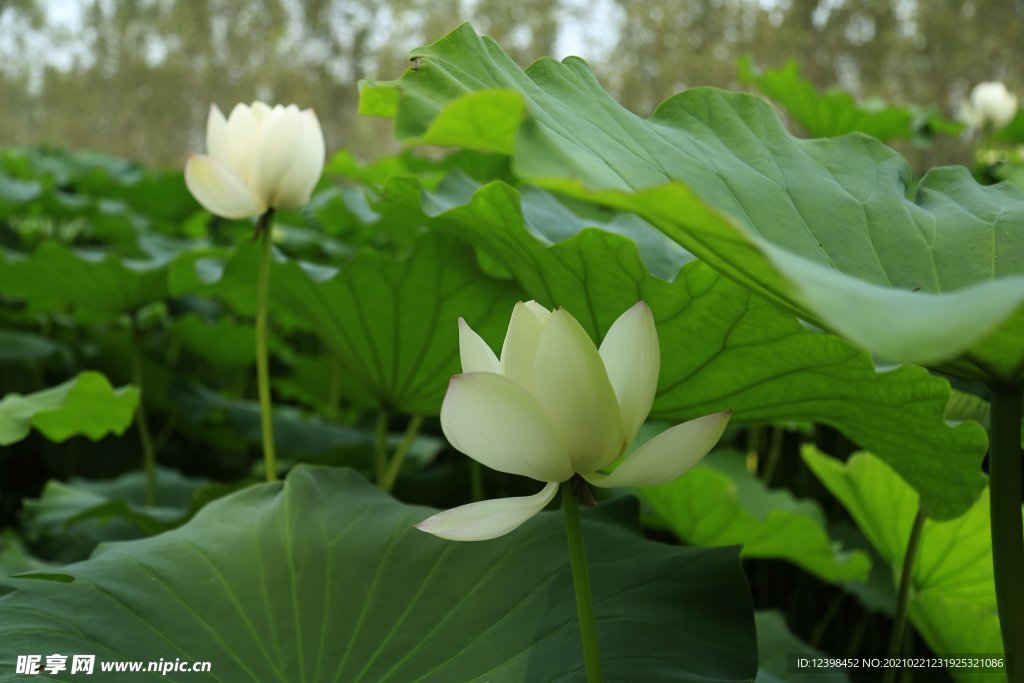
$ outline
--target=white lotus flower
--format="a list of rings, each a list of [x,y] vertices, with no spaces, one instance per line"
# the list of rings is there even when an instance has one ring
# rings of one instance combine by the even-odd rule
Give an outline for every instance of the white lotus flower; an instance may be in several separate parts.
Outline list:
[[[625,312],[611,327],[598,351],[581,325],[564,309],[549,311],[533,301],[515,305],[499,359],[479,336],[460,318],[460,349],[463,373],[452,377],[440,412],[442,431],[455,448],[490,468],[547,482],[539,494],[472,503],[434,515],[416,526],[422,530],[450,540],[485,540],[507,534],[544,508],[553,498],[561,483],[578,474],[591,484],[604,487],[651,486],[674,480],[699,461],[719,440],[731,415],[730,411],[709,415],[675,426],[644,444],[609,474],[600,472],[624,453],[651,410],[660,370],[660,349],[651,309],[642,301]]]
[[[223,217],[235,219],[258,216],[270,209],[299,209],[308,202],[324,166],[325,144],[320,124],[312,109],[300,110],[294,105],[272,107],[257,101],[250,105],[236,104],[227,120],[214,104],[211,109],[207,125],[207,155],[192,154],[185,165],[185,181],[193,196],[210,212]]]
[[[968,102],[964,105],[962,117],[971,127],[982,128],[988,126],[994,129],[1002,128],[1016,117],[1018,105],[1017,97],[1008,91],[1005,85],[1000,82],[983,82],[978,84],[973,88]]]

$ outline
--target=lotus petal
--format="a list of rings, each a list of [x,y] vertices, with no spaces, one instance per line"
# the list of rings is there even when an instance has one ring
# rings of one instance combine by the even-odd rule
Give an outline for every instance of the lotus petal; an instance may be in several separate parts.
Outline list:
[[[532,393],[534,389],[534,363],[538,341],[541,333],[550,317],[550,312],[532,301],[525,304],[520,302],[515,305],[503,345],[500,362],[502,374],[509,378]]]
[[[610,328],[600,347],[600,354],[617,399],[627,440],[632,441],[651,410],[656,392],[660,368],[660,347],[652,312],[647,304],[641,301],[621,315]]]
[[[441,512],[416,525],[418,529],[449,540],[466,541],[487,540],[501,536],[517,528],[544,508],[553,498],[559,487],[558,483],[548,483],[538,494],[526,497],[513,497],[489,500],[472,503]]]
[[[192,155],[185,164],[185,181],[191,193],[210,212],[226,218],[235,219],[257,216],[263,213],[267,207],[251,191],[244,182],[225,165],[207,155]]]
[[[537,344],[534,372],[535,395],[568,450],[575,472],[591,472],[609,463],[624,451],[627,444],[617,400],[602,359],[587,333],[567,311],[560,309],[551,314]]]
[[[494,353],[482,338],[460,317],[459,322],[459,336],[460,354],[463,373],[480,372],[500,373],[500,362]]]
[[[678,478],[704,457],[720,439],[731,415],[731,410],[691,420],[666,430],[643,445],[633,453],[610,475],[603,475],[597,472],[583,475],[591,484],[607,488],[618,487],[656,486]]]
[[[535,398],[524,389],[504,376],[487,372],[472,372],[452,377],[440,414],[442,430],[453,447],[488,467],[499,471],[527,476],[539,481],[564,481],[573,475],[571,461],[557,433]]]

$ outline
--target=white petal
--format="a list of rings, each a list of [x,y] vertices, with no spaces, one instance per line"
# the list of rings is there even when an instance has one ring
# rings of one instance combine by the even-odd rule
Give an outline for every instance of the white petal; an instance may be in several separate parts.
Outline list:
[[[532,312],[538,319],[543,321],[551,314],[550,310],[539,304],[534,300],[530,300],[523,305]]]
[[[602,487],[621,487],[654,486],[669,482],[680,476],[703,458],[719,440],[731,415],[731,410],[698,418],[668,429],[646,443],[633,453],[611,474],[606,476],[596,472],[584,475],[589,483]]]
[[[261,123],[258,145],[253,162],[252,186],[257,194],[266,198],[268,204],[275,206],[275,199],[285,176],[297,159],[303,138],[303,126],[300,113],[293,104],[287,108],[274,108]]]
[[[609,463],[622,453],[626,445],[618,404],[601,357],[587,333],[567,311],[560,309],[552,313],[538,341],[534,371],[535,395],[568,449],[575,472],[591,472]]]
[[[481,337],[471,329],[461,316],[458,321],[459,327],[459,338],[460,354],[463,373],[480,372],[500,373],[500,364],[495,354]]]
[[[989,122],[996,128],[1000,128],[1008,123],[1015,117],[1017,109],[1017,97],[1009,92],[1004,84],[1000,82],[983,82],[975,86],[970,95],[971,107],[982,124]]]
[[[232,167],[232,160],[227,129],[227,121],[217,106],[212,104],[207,124],[206,142],[208,155],[225,166]]]
[[[231,160],[230,167],[243,182],[252,187],[252,177],[254,154],[258,141],[260,129],[255,116],[250,108],[243,104],[237,104],[232,110],[227,120],[227,139]]]
[[[484,372],[475,372],[453,376],[441,407],[440,418],[443,432],[454,448],[494,470],[527,476],[539,481],[563,481],[571,477],[573,472],[569,458],[554,428],[542,412],[539,404],[528,392],[503,376]]]
[[[256,122],[261,125],[269,113],[275,109],[282,109],[281,105],[278,105],[272,108],[262,102],[257,100],[250,105],[251,112]]]
[[[525,497],[513,497],[476,502],[448,510],[437,514],[416,525],[418,529],[449,540],[466,541],[488,540],[506,534],[515,529],[542,510],[553,498],[559,487],[559,483],[549,483],[536,495]]]
[[[301,112],[302,132],[301,140],[294,151],[292,164],[279,183],[273,202],[274,206],[281,209],[299,209],[307,204],[314,189],[322,174],[325,158],[325,143],[321,127],[315,113],[310,109]]]
[[[190,191],[200,204],[210,212],[222,217],[234,219],[257,216],[263,213],[267,208],[228,167],[206,155],[192,155],[185,164],[185,181]]]
[[[647,304],[641,301],[621,315],[610,328],[600,347],[600,353],[616,396],[622,417],[624,432],[627,440],[631,441],[649,414],[655,396],[660,369],[660,349],[653,316]]]
[[[520,302],[515,305],[501,352],[501,373],[532,393],[534,389],[534,373],[536,349],[542,331],[550,318],[550,312],[532,301],[525,304]]]

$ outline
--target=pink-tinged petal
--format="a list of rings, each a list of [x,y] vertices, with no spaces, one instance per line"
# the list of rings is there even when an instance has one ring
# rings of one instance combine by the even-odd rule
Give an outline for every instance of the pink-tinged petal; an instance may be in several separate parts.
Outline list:
[[[255,192],[264,199],[269,205],[277,207],[275,201],[284,178],[300,154],[303,137],[303,125],[300,112],[293,104],[286,108],[274,107],[260,123],[260,131],[253,163],[253,173],[251,177],[251,184]],[[293,206],[287,208],[299,208]]]
[[[232,168],[232,162],[228,134],[227,121],[215,103],[211,108],[207,123],[206,142],[208,155],[227,167]]]
[[[549,483],[536,495],[525,497],[514,497],[482,501],[454,508],[437,514],[416,525],[418,529],[446,539],[460,541],[478,541],[492,539],[506,534],[517,528],[544,508],[553,498],[559,487],[558,483]]]
[[[200,204],[213,214],[226,218],[235,219],[260,216],[267,208],[229,168],[206,155],[193,155],[186,161],[185,172],[185,180],[187,187]]]
[[[625,449],[626,443],[618,404],[601,357],[587,333],[567,311],[560,309],[551,314],[538,342],[534,370],[535,395],[567,448],[576,472],[591,472],[609,463]]]
[[[536,349],[541,333],[550,317],[550,312],[535,302],[531,301],[527,303],[518,302],[514,308],[501,352],[501,373],[529,391],[534,392],[534,373]]]
[[[301,112],[302,130],[301,140],[294,151],[292,164],[279,183],[273,201],[274,206],[281,209],[299,209],[307,204],[323,170],[325,158],[325,142],[320,124],[313,110],[308,109]]]
[[[500,373],[500,364],[495,354],[481,337],[471,329],[461,316],[458,321],[460,354],[463,373],[480,372]]]
[[[649,413],[655,397],[660,369],[660,350],[656,328],[651,310],[645,302],[641,301],[625,312],[613,323],[600,347],[600,353],[616,396],[622,417],[626,439],[632,441]]]
[[[653,438],[634,452],[613,472],[607,476],[596,472],[584,475],[589,483],[602,487],[632,487],[660,485],[678,478],[704,457],[720,439],[731,415],[731,410],[698,418],[673,427]]]
[[[440,418],[443,432],[453,447],[484,465],[498,471],[530,477],[538,481],[559,482],[570,478],[573,472],[569,458],[555,430],[543,413],[539,404],[527,391],[502,375],[485,372],[474,372],[453,376],[441,407]]]

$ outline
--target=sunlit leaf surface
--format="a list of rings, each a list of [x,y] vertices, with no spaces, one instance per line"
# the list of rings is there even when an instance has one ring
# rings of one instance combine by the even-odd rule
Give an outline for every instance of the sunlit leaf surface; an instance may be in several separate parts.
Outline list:
[[[803,141],[787,133],[770,107],[757,97],[705,88],[690,89],[665,101],[650,119],[642,119],[618,105],[604,92],[582,59],[538,60],[525,73],[494,43],[463,26],[433,45],[413,51],[420,64],[396,82],[364,84],[364,97],[373,113],[388,113],[371,103],[391,97],[397,137],[408,142],[461,146],[468,130],[474,147],[514,155],[514,168],[523,178],[588,200],[636,212],[721,272],[888,359],[931,365],[968,378],[1007,381],[1024,380],[1024,241],[1024,191],[1010,184],[980,187],[964,168],[936,168],[922,179],[913,198],[907,197],[911,177],[906,160],[876,140],[860,135]]]

